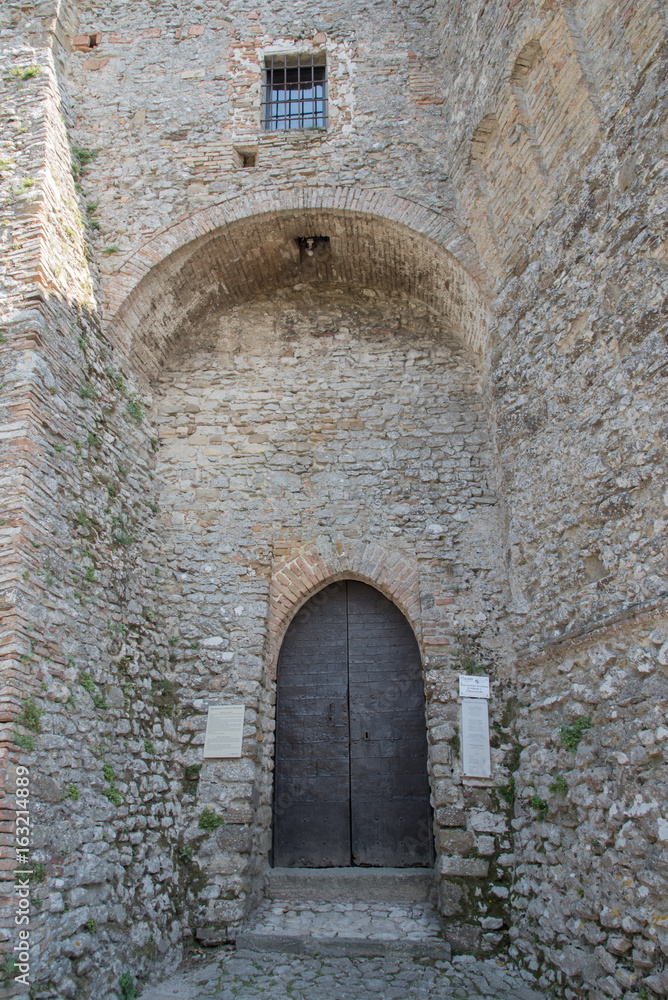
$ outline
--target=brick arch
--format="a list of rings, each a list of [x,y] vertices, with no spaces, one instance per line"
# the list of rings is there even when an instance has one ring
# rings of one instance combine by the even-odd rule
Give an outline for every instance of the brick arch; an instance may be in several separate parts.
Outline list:
[[[510,77],[511,84],[523,84],[527,76],[535,65],[538,59],[543,57],[543,50],[540,41],[536,39],[531,39],[521,49],[514,62]]]
[[[475,130],[470,142],[470,161],[474,163],[478,163],[483,159],[485,150],[488,143],[491,138],[498,129],[499,125],[498,120],[495,114],[490,113],[481,120]]]
[[[386,191],[326,187],[283,191],[261,190],[236,196],[201,211],[155,235],[150,241],[127,257],[106,281],[103,291],[106,323],[115,341],[135,363],[137,370],[149,378],[157,373],[176,337],[185,337],[213,314],[252,298],[259,292],[304,280],[295,238],[301,235],[331,235],[330,278],[340,283],[399,290],[425,302],[446,319],[453,333],[463,339],[478,358],[483,356],[487,331],[486,276],[471,239],[461,230],[455,220]]]
[[[417,560],[391,543],[369,542],[325,542],[288,548],[275,553],[270,592],[268,639],[265,662],[268,678],[275,681],[278,656],[287,629],[296,614],[307,601],[328,585],[339,580],[354,579],[374,587],[395,604],[407,619],[421,647],[421,626]]]

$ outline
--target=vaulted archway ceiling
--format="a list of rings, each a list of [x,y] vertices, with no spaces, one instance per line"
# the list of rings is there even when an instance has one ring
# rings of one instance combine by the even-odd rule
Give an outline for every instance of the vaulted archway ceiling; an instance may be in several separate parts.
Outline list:
[[[175,346],[215,315],[273,289],[310,281],[404,293],[433,308],[448,329],[471,349],[473,357],[482,358],[486,328],[486,310],[480,288],[454,256],[439,243],[398,222],[366,213],[318,208],[273,212],[241,218],[186,243],[155,263],[128,295],[111,323],[115,336],[132,355],[138,370],[151,379]],[[312,245],[302,242],[313,237],[329,237]]]

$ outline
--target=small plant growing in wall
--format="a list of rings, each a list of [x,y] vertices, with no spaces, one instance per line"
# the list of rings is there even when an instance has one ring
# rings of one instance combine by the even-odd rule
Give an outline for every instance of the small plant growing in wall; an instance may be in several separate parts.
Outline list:
[[[471,634],[467,634],[460,637],[459,642],[460,649],[455,661],[454,668],[463,673],[469,675],[475,675],[487,673],[492,669],[491,665],[487,665],[485,661],[488,657],[488,655],[481,645],[477,636]]]
[[[82,672],[80,679],[81,686],[90,694],[93,701],[94,706],[99,709],[106,709],[107,705],[104,695],[100,693],[94,680],[91,674],[87,672]]]
[[[24,734],[14,733],[14,742],[17,747],[27,752],[32,752],[35,746],[35,742],[34,738],[28,734]]]
[[[98,927],[97,926],[97,922],[95,918],[89,918],[85,925],[84,925],[88,933],[92,935],[97,934]]]
[[[73,783],[69,783],[66,788],[65,793],[65,798],[69,799],[73,801],[77,801],[81,798],[81,794],[79,789]]]
[[[460,738],[458,730],[450,739],[449,742],[453,753],[455,757],[458,757],[460,753]]]
[[[118,979],[119,990],[122,1000],[136,1000],[139,994],[136,988],[134,980],[131,974],[126,971]]]
[[[22,710],[16,720],[18,724],[38,734],[41,730],[41,717],[44,713],[42,709],[38,708],[35,703],[31,695],[24,701]]]
[[[140,398],[135,395],[131,395],[128,399],[125,412],[127,418],[138,425],[142,423],[144,415],[144,405]]]
[[[2,968],[2,983],[5,988],[9,987],[13,978],[18,972],[18,967],[13,957],[7,957],[4,962]]]
[[[114,623],[110,617],[107,621],[107,625],[110,632],[114,635],[126,635],[128,632],[128,628],[125,624],[121,623]]]
[[[73,166],[76,173],[80,173],[83,167],[94,161],[99,153],[99,149],[88,149],[74,145],[71,148]]]
[[[127,390],[125,379],[122,373],[109,366],[105,368],[105,373],[112,383],[114,389],[121,394],[125,394]]]
[[[571,726],[562,725],[560,728],[560,741],[563,748],[572,752],[576,751],[583,734],[588,729],[592,727],[592,719],[588,716],[581,716],[576,718]]]
[[[568,790],[568,785],[562,774],[556,775],[554,781],[549,786],[550,792],[554,794],[566,794]]]
[[[535,793],[529,800],[530,805],[538,814],[539,819],[543,820],[547,814],[548,810],[548,803]]]
[[[511,774],[508,783],[504,785],[498,786],[498,793],[511,807],[514,803],[516,794],[516,786],[514,774]]]
[[[41,863],[33,863],[32,868],[32,872],[29,876],[29,880],[37,884],[43,884],[46,880],[47,874],[47,870],[45,865]]]
[[[116,785],[116,780],[115,773],[112,766],[108,763],[104,763],[103,768],[103,772],[107,786],[103,789],[103,793],[114,806],[119,807],[123,802],[123,798]]]
[[[90,201],[86,203],[86,211],[87,221],[90,229],[96,231],[100,229],[100,223],[92,217],[95,213],[98,207],[99,202],[97,201]]]
[[[84,510],[80,510],[75,513],[75,518],[78,525],[87,531],[90,529],[92,523],[90,518]]]
[[[487,668],[481,663],[472,657],[470,656],[464,656],[460,662],[460,668],[463,673],[469,675],[476,675],[485,673]]]
[[[84,671],[79,679],[81,683],[81,687],[90,694],[95,694],[98,688],[93,679],[93,675]]]
[[[216,830],[225,823],[223,817],[207,806],[203,811],[200,816],[198,824],[199,828],[208,832],[212,832]]]
[[[183,783],[184,793],[194,796],[196,794],[199,780],[200,777],[201,765],[193,764],[186,766],[184,770]]]
[[[40,66],[35,65],[31,65],[25,68],[17,67],[12,68],[9,72],[9,76],[17,79],[20,81],[24,81],[38,77],[42,71]]]
[[[132,544],[135,540],[134,536],[127,530],[127,520],[121,515],[112,518],[111,527],[112,525],[112,540],[114,544],[125,546]]]

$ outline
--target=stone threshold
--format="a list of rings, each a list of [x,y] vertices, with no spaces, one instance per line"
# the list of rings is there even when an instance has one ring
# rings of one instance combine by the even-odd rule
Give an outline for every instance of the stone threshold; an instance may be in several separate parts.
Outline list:
[[[449,943],[440,939],[408,941],[385,939],[368,939],[339,937],[335,938],[304,937],[247,931],[238,933],[236,941],[237,953],[278,953],[298,955],[340,957],[383,957],[398,956],[428,958],[451,962],[451,948]]]
[[[274,868],[269,870],[266,897],[277,900],[300,900],[327,901],[341,903],[355,902],[424,903],[434,899],[437,889],[435,870],[431,868],[380,868],[346,867],[342,868]]]

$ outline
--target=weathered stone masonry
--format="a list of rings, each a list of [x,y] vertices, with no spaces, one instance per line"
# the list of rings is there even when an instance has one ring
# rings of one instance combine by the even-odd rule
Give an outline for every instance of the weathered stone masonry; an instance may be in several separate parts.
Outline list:
[[[0,11],[3,119],[0,155],[1,615],[3,943],[13,947],[13,767],[32,768],[35,861],[44,866],[31,922],[34,975],[43,996],[116,995],[118,975],[171,967],[192,935],[204,942],[229,938],[262,894],[270,832],[274,670],[282,635],[296,609],[331,580],[351,576],[375,585],[399,605],[417,634],[424,660],[441,913],[456,948],[507,953],[567,997],[668,996],[667,801],[666,333],[666,9],[658,1],[461,5],[425,0],[387,4],[215,3],[13,4]],[[325,50],[331,81],[328,131],[265,133],[259,123],[261,67],[265,53]],[[481,666],[492,676],[493,781],[462,780],[457,749],[456,673]],[[206,707],[225,699],[247,703],[243,758],[200,765]],[[330,235],[327,252],[304,261],[296,238]],[[225,816],[226,825],[208,835],[197,823],[207,804]]]

